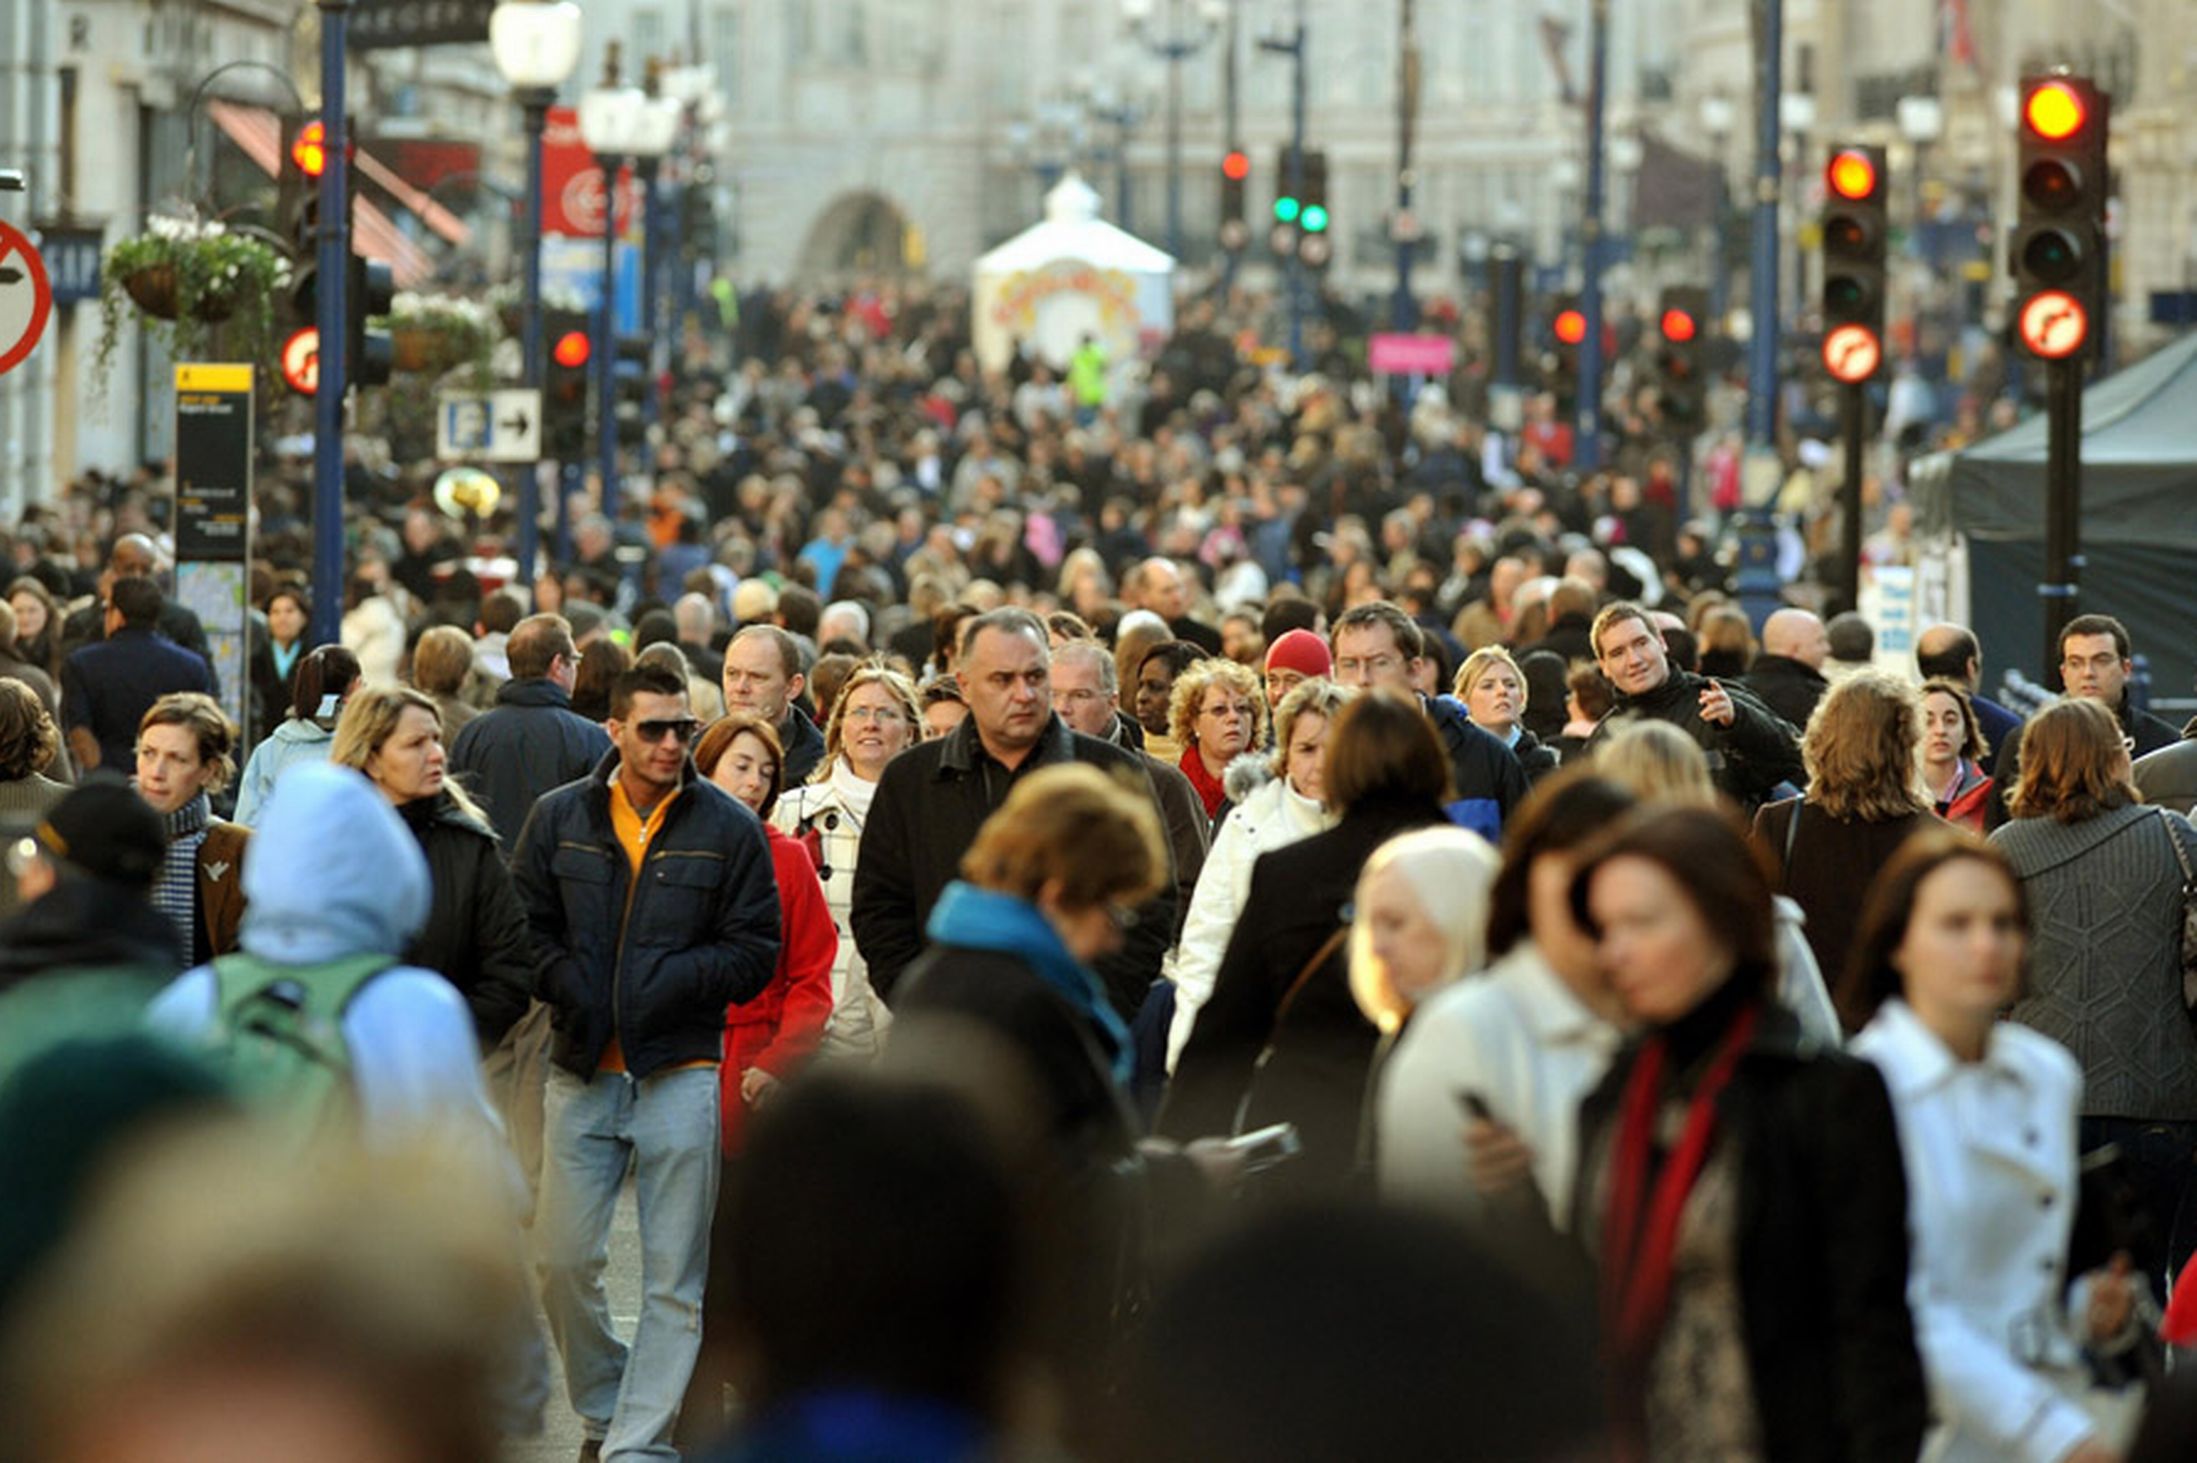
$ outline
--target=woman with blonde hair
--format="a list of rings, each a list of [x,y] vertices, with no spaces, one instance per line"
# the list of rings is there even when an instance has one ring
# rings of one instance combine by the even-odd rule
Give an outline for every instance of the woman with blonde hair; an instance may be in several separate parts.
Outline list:
[[[431,697],[410,687],[370,687],[355,692],[345,704],[330,746],[329,761],[362,771],[390,802],[427,857],[432,899],[426,922],[405,960],[443,975],[467,999],[483,1049],[494,1047],[529,1008],[538,972],[538,958],[521,905],[486,816],[458,784],[447,778],[440,709]]]
[[[2144,805],[2133,784],[2121,725],[2103,705],[2085,698],[2066,698],[2034,714],[2020,734],[2017,780],[2007,803],[2013,820],[1990,836],[2021,882],[2034,919],[2028,986],[2010,1015],[2072,1051],[2084,1073],[2080,1143],[2083,1153],[2118,1145],[2166,1253],[2137,1258],[2150,1276],[2179,1271],[2197,1244],[2197,1225],[2181,1212],[2197,1136],[2197,1035],[2188,1016],[2180,956],[2186,867],[2197,866],[2197,831],[2181,813]]]
[[[1776,892],[1794,899],[1806,916],[1806,935],[1821,970],[1843,972],[1868,885],[1856,872],[1881,869],[1910,834],[1940,824],[1922,787],[1918,761],[1923,734],[1920,700],[1909,683],[1881,671],[1864,670],[1839,682],[1820,701],[1803,735],[1802,756],[1808,779],[1806,794],[1764,806],[1754,818],[1753,839],[1776,873]]]
[[[1207,817],[1217,824],[1231,807],[1223,776],[1234,759],[1265,744],[1266,704],[1258,678],[1250,668],[1220,657],[1208,657],[1189,664],[1177,677],[1169,697],[1169,735],[1182,749],[1179,766],[1202,800]]]
[[[1523,719],[1530,699],[1527,677],[1509,651],[1499,646],[1486,646],[1469,654],[1454,677],[1452,691],[1472,722],[1503,741],[1511,748],[1530,783],[1556,770],[1558,755],[1525,726]]]
[[[1351,992],[1361,1012],[1393,1043],[1418,1007],[1441,988],[1480,969],[1486,962],[1489,896],[1501,863],[1485,839],[1464,829],[1436,827],[1407,832],[1378,847],[1361,870],[1355,892],[1349,950]]]
[[[810,848],[835,926],[841,933],[831,973],[832,1010],[821,1048],[829,1055],[873,1054],[890,1017],[871,985],[867,966],[850,935],[854,885],[863,831],[883,768],[896,754],[922,739],[922,715],[915,687],[899,672],[874,663],[857,666],[841,688],[825,728],[825,755],[809,784],[784,790],[770,816],[777,828]]]
[[[1332,828],[1337,818],[1325,801],[1323,755],[1329,729],[1354,692],[1326,679],[1302,682],[1285,696],[1275,712],[1275,748],[1264,759],[1238,758],[1225,778],[1234,807],[1220,825],[1202,867],[1168,971],[1175,985],[1175,1003],[1167,1047],[1170,1070],[1190,1037],[1199,1011],[1209,994],[1249,890],[1254,863],[1263,854]]]

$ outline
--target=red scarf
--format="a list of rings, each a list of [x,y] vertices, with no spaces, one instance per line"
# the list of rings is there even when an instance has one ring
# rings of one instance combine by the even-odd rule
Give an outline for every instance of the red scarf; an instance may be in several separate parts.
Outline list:
[[[1652,1198],[1649,1194],[1650,1165],[1667,1055],[1666,1038],[1657,1035],[1645,1043],[1626,1082],[1618,1114],[1617,1136],[1611,1159],[1609,1203],[1604,1222],[1601,1291],[1605,1341],[1621,1391],[1620,1431],[1635,1434],[1621,1451],[1626,1457],[1641,1455],[1639,1383],[1663,1323],[1669,1300],[1677,1239],[1685,1203],[1706,1159],[1717,1121],[1716,1104],[1756,1026],[1759,1010],[1751,1005],[1739,1014],[1717,1047],[1688,1105],[1680,1139],[1654,1178]]]
[[[1202,801],[1209,819],[1216,817],[1228,797],[1222,781],[1208,772],[1198,748],[1194,744],[1184,749],[1179,765]]]

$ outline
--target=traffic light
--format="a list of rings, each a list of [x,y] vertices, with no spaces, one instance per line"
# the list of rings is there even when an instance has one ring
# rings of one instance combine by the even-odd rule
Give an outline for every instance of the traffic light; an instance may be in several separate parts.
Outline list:
[[[615,412],[614,426],[620,446],[639,446],[646,440],[647,404],[653,386],[649,374],[650,339],[646,336],[621,336],[615,341],[612,368]]]
[[[549,343],[549,358],[544,378],[542,408],[544,454],[561,461],[572,462],[584,459],[587,449],[589,393],[588,365],[594,349],[585,316],[579,312],[550,310],[544,313],[544,335]]]
[[[1576,294],[1564,294],[1552,300],[1549,321],[1549,352],[1545,359],[1544,378],[1546,386],[1555,392],[1567,410],[1576,397],[1579,368],[1579,351],[1587,338],[1587,321]]]
[[[1709,303],[1707,290],[1690,286],[1674,286],[1661,291],[1657,314],[1659,344],[1656,361],[1663,418],[1667,424],[1689,432],[1704,423],[1707,383],[1704,368],[1704,349],[1708,328]]]
[[[369,328],[368,319],[388,317],[393,307],[394,283],[392,267],[386,262],[368,259],[354,252],[347,261],[346,296],[347,341],[345,367],[348,385],[362,387],[386,384],[392,374],[394,356],[392,339],[387,331]]]
[[[2017,226],[2012,236],[2010,265],[2017,284],[2016,324],[2023,343],[2033,356],[2054,360],[2095,353],[2094,322],[2107,306],[2104,228],[2109,183],[2107,157],[2109,98],[2087,78],[2054,74],[2024,78],[2021,87],[2018,172],[2020,197]]]
[[[1300,256],[1307,267],[1323,269],[1332,259],[1333,251],[1327,195],[1327,165],[1324,151],[1307,150],[1304,155],[1304,182],[1299,227],[1302,237],[1299,243]]]
[[[1875,375],[1883,354],[1889,189],[1883,147],[1844,144],[1831,149],[1825,175],[1826,197],[1822,218],[1824,362],[1832,375],[1845,384],[1857,384]]]
[[[287,304],[289,324],[297,328],[316,324],[317,251],[319,240],[319,178],[325,162],[320,121],[307,116],[294,115],[284,118],[277,192],[278,224],[291,257],[291,289]]]
[[[1249,155],[1240,149],[1232,149],[1225,154],[1221,164],[1220,218],[1218,236],[1222,249],[1232,253],[1240,251],[1248,244],[1249,234],[1245,216],[1246,188],[1250,172]]]
[[[1276,174],[1276,194],[1272,209],[1273,223],[1294,229],[1298,224],[1302,208],[1302,197],[1296,190],[1297,175],[1292,166],[1292,148],[1284,143],[1278,150]]]

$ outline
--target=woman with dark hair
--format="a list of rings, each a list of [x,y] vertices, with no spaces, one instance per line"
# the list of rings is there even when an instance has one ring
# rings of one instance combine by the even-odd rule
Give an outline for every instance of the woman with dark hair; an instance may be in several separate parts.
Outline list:
[[[2067,1263],[2080,1189],[2076,1117],[2083,1079],[2064,1047],[1998,1015],[2019,994],[2029,918],[2021,884],[2000,853],[1971,835],[1943,829],[1909,839],[1874,881],[1840,997],[1849,1021],[1864,1025],[1851,1050],[1880,1068],[1893,1099],[1909,1188],[1913,1253],[1909,1293],[1919,1347],[1930,1375],[1935,1428],[1928,1455],[1937,1463],[2032,1459],[2045,1463],[2108,1463],[2116,1456],[2079,1400],[2090,1379],[2082,1352],[2135,1340],[2136,1312],[2126,1256],[2068,1286]]]
[[[1624,1014],[1600,966],[1594,942],[1578,925],[1568,898],[1578,850],[1633,807],[1635,798],[1621,787],[1584,770],[1565,770],[1543,781],[1506,829],[1502,867],[1492,891],[1487,940],[1493,963],[1484,976],[1451,987],[1420,1008],[1383,1073],[1377,1114],[1382,1192],[1479,1217],[1498,1192],[1529,1186],[1555,1228],[1569,1231],[1580,1101],[1599,1083],[1622,1042]],[[1467,1128],[1458,1093],[1470,1092],[1486,1110],[1473,1152],[1488,1150],[1492,1172],[1468,1161]]]
[[[1443,823],[1450,784],[1448,756],[1416,698],[1395,690],[1362,692],[1333,718],[1324,755],[1323,786],[1328,805],[1340,815],[1335,827],[1260,856],[1210,994],[1180,1055],[1160,1126],[1171,1136],[1188,1139],[1287,1121],[1297,1124],[1304,1151],[1274,1177],[1283,1183],[1310,1189],[1346,1187],[1353,1178],[1367,1080],[1380,1032],[1359,1010],[1349,989],[1345,943],[1348,907],[1361,869],[1374,850],[1399,833]]]
[[[16,616],[16,650],[19,657],[42,671],[57,684],[60,677],[60,643],[64,618],[60,604],[51,590],[38,578],[26,574],[15,579],[8,585],[7,598]]]
[[[2044,708],[2028,721],[2020,737],[2017,780],[2007,801],[2013,820],[1990,836],[2024,885],[2034,920],[2029,985],[2010,1016],[2068,1048],[2084,1071],[2080,1144],[2085,1154],[2116,1145],[2140,1193],[2165,1254],[2138,1256],[2154,1279],[2178,1272],[2197,1246],[2197,1226],[2183,1211],[2197,1138],[2197,1038],[2186,1008],[2180,954],[2186,862],[2197,867],[2197,830],[2178,812],[2143,805],[2131,781],[2130,756],[2119,721],[2096,701],[2072,696]]]
[[[1808,782],[1803,796],[1768,804],[1755,813],[1752,836],[1777,873],[1776,892],[1795,900],[1805,917],[1804,933],[1820,969],[1833,981],[1845,967],[1848,949],[1867,887],[1865,871],[1881,868],[1905,839],[1922,828],[1938,826],[1916,766],[1922,743],[1921,707],[1912,686],[1886,673],[1865,670],[1841,681],[1825,695],[1808,722],[1801,749]]]
[[[1570,899],[1621,1004],[1641,1035],[1581,1108],[1581,1167],[1573,1203],[1574,1224],[1597,1261],[1617,1427],[1627,1457],[1779,1461],[1913,1459],[1921,1449],[1928,1413],[1907,1303],[1907,1198],[1894,1119],[1884,1084],[1874,1067],[1803,1041],[1796,1022],[1770,998],[1777,972],[1771,886],[1740,828],[1716,809],[1673,807],[1635,813],[1583,854]]]
[[[327,760],[335,728],[345,702],[362,685],[358,657],[340,645],[324,645],[310,652],[297,667],[289,716],[250,754],[238,789],[235,822],[251,826],[281,773],[296,763]]]
[[[1955,681],[1939,678],[1926,681],[1921,688],[1923,739],[1920,755],[1920,770],[1924,786],[1940,818],[1979,834],[1985,832],[1985,818],[1996,781],[1981,765],[1991,753],[1968,690]]]
[[[311,612],[309,592],[301,587],[281,586],[271,592],[262,606],[267,626],[266,641],[253,659],[254,681],[255,740],[271,736],[291,704],[296,676],[307,649],[306,638]]]
[[[597,724],[608,718],[612,685],[619,675],[633,665],[633,656],[623,646],[603,635],[589,644],[579,657],[571,697],[572,710]]]

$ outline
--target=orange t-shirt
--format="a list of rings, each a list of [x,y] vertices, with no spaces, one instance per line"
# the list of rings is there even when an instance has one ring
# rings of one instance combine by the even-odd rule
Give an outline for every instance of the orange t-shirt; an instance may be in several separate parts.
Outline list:
[[[628,857],[630,873],[626,909],[627,916],[639,883],[649,844],[662,827],[666,813],[678,794],[676,789],[664,798],[644,818],[633,805],[619,777],[613,775],[610,785],[610,812],[614,833],[621,849]],[[620,1073],[626,1070],[621,1044],[615,1031],[616,1012],[613,1006],[614,1033],[598,1062],[598,1071]]]

